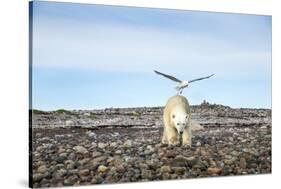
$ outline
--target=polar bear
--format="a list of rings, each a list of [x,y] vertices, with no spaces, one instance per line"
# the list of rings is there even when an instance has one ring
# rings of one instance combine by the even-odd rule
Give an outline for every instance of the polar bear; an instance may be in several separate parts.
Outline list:
[[[164,109],[163,117],[164,125],[164,131],[162,141],[162,143],[171,145],[175,145],[181,142],[183,146],[191,146],[192,131],[191,130],[191,114],[189,105],[188,101],[185,97],[180,95],[177,95],[170,98],[169,99]]]

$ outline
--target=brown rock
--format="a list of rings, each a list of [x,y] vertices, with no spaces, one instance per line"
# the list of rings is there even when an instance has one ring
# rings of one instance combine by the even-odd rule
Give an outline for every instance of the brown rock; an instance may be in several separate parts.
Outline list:
[[[93,159],[94,158],[99,157],[103,154],[100,152],[94,151],[92,154]]]
[[[91,160],[92,165],[93,164],[96,164],[106,160],[108,158],[105,156],[99,156],[101,157],[97,157]]]
[[[90,172],[89,169],[83,169],[81,170],[80,170],[78,174],[80,175],[78,176],[85,176],[89,175]]]
[[[163,166],[160,168],[160,172],[163,174],[164,173],[170,173],[171,171],[171,167],[169,166]]]
[[[175,157],[171,163],[171,166],[174,167],[185,167],[187,165],[188,161],[185,157],[181,156],[177,156],[176,159]]]
[[[220,168],[208,168],[208,170],[207,170],[209,174],[217,174],[221,173],[222,169]]]
[[[244,158],[240,158],[240,164],[239,162],[240,165],[241,170],[242,169],[246,169],[246,159]]]
[[[169,158],[173,158],[177,155],[176,154],[174,151],[170,150],[168,151],[166,151],[165,156]]]
[[[44,173],[47,172],[48,169],[47,169],[46,165],[42,165],[36,170],[40,173]]]
[[[173,171],[178,175],[180,175],[184,174],[187,169],[184,167],[173,167]]]

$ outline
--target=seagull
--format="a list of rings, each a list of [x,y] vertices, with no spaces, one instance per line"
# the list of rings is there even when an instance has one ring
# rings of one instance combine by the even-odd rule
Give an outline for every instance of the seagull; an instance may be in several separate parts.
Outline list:
[[[170,79],[178,83],[178,84],[175,88],[178,92],[178,94],[182,94],[183,89],[189,86],[190,83],[201,80],[206,79],[207,79],[213,76],[215,74],[212,74],[208,76],[195,79],[187,81],[185,80],[180,80],[176,78],[173,76],[162,73],[158,71],[154,70],[154,72],[165,77]]]

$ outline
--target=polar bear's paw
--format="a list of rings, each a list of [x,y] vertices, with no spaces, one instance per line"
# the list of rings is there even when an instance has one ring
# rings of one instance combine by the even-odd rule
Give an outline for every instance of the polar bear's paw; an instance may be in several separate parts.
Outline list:
[[[191,144],[187,143],[188,144],[182,144],[183,149],[184,148],[189,149],[191,148]]]

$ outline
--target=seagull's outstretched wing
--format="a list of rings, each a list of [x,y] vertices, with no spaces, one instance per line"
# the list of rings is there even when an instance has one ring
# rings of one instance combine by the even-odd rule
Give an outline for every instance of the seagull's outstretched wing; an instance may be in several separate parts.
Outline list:
[[[213,76],[214,74],[210,75],[209,76],[196,79],[195,79],[188,81],[190,83],[201,80],[209,78]]]
[[[182,81],[172,76],[159,72],[155,70],[154,71],[154,72],[165,77],[170,79],[176,82],[182,82]]]

